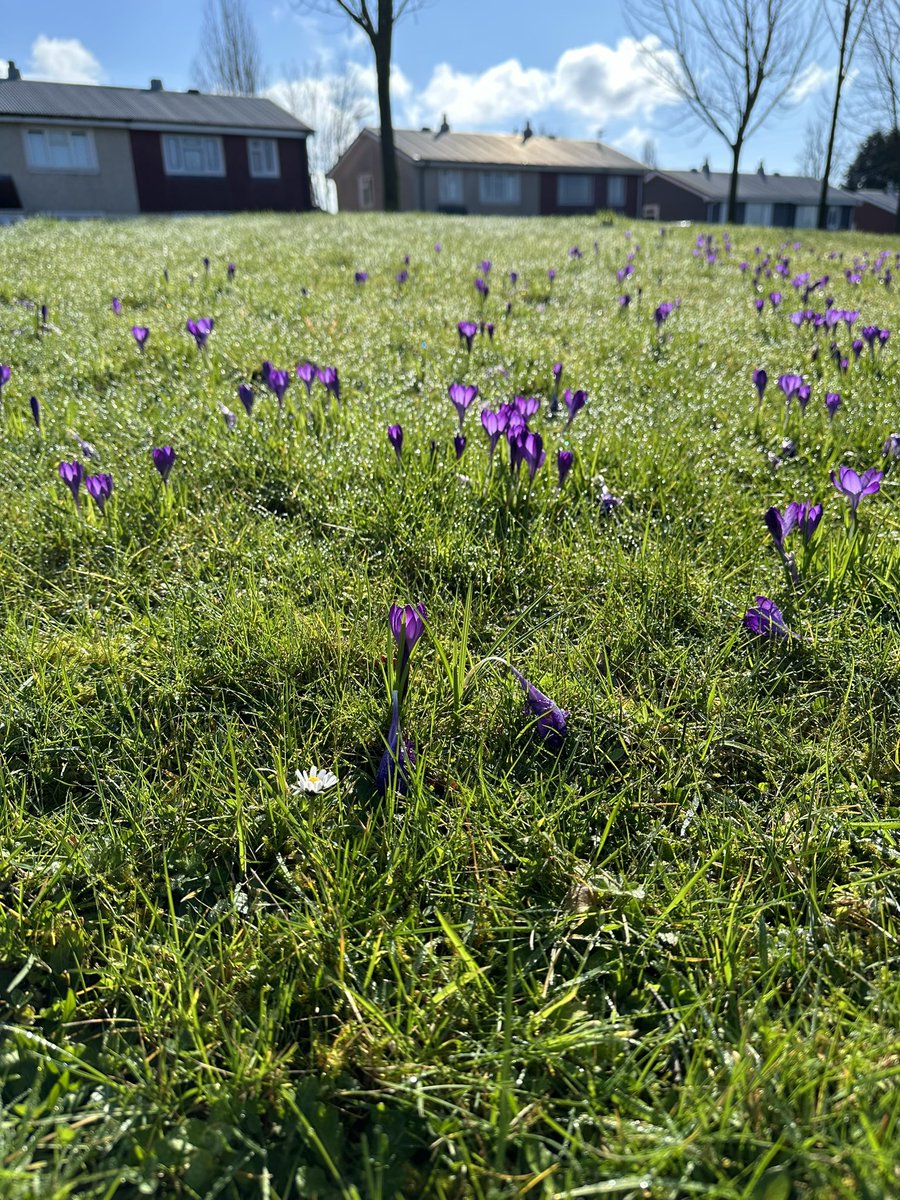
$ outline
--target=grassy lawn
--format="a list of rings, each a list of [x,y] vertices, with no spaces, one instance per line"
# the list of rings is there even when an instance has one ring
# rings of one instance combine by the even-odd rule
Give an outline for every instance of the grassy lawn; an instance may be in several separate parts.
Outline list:
[[[70,225],[36,221],[0,230],[0,362],[12,368],[0,399],[0,1188],[3,1198],[261,1197],[267,1200],[553,1197],[873,1198],[900,1195],[900,519],[897,468],[881,447],[900,427],[900,274],[896,239],[744,229],[709,263],[694,230],[586,220],[264,217]],[[502,433],[491,465],[479,411],[540,396],[524,463],[515,477]],[[426,626],[401,680],[388,618],[391,604],[425,604]],[[824,506],[815,533],[789,532],[782,557],[762,517],[794,500]],[[828,477],[841,466],[886,472],[855,513]],[[81,484],[77,507],[58,467],[74,461],[114,482],[103,512]],[[526,704],[529,694],[512,667],[569,715],[560,738]],[[457,462],[451,383],[477,385]],[[338,369],[340,399],[314,380],[309,396],[294,367],[306,361]],[[789,314],[829,302],[859,319],[795,326]],[[763,595],[784,615],[753,633],[742,620]],[[282,409],[261,376],[264,360],[291,373]],[[339,780],[321,793],[291,787],[314,764]],[[805,410],[777,386],[790,373],[812,388]],[[201,351],[184,325],[201,316],[216,322]],[[165,484],[150,451],[168,445],[176,454]],[[458,321],[492,322],[467,351]],[[588,393],[570,425],[563,389]],[[571,472],[559,487],[557,450],[573,452]],[[375,782],[389,745],[397,748],[383,790]],[[555,361],[563,362],[558,413],[551,412]],[[400,699],[400,736],[390,740],[393,689]],[[389,424],[404,431],[399,456],[387,438]],[[473,286],[490,258],[486,300]],[[751,373],[769,374],[761,402]],[[238,385],[254,387],[249,417]],[[150,329],[141,351],[130,327]]]

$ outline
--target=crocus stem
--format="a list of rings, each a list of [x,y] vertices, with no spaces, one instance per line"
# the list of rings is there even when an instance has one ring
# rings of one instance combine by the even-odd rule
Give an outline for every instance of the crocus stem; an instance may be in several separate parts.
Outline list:
[[[464,678],[461,691],[464,693],[474,677],[481,667],[489,663],[496,663],[505,667],[509,670],[513,670],[508,662],[503,657],[490,655],[478,660],[469,670]]]

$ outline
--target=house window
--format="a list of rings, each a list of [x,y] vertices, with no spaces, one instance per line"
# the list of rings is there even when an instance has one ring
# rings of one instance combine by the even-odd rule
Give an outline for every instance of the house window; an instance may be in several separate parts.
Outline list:
[[[485,171],[479,173],[479,198],[481,203],[487,205],[517,205],[521,203],[521,187],[520,176],[519,172],[495,171]]]
[[[459,205],[463,203],[464,195],[463,171],[446,169],[438,171],[438,200],[441,205]]]
[[[827,210],[826,223],[827,221],[827,229],[831,231],[837,231],[841,226],[841,208],[837,206],[829,206]]]
[[[370,210],[374,208],[374,179],[372,174],[362,174],[358,176],[358,192],[359,208],[362,210]]]
[[[559,207],[584,207],[591,206],[594,201],[594,180],[592,175],[560,174],[557,180],[557,199]]]
[[[643,205],[642,214],[643,219],[647,220],[660,221],[660,204],[648,203]]]
[[[818,210],[817,206],[813,205],[797,205],[795,212],[795,219],[794,223],[795,227],[810,229],[815,228],[817,224]]]
[[[94,172],[98,169],[93,134],[89,131],[50,130],[26,130],[25,135],[26,160],[30,169],[44,171]]]
[[[626,179],[622,176],[611,175],[607,177],[607,207],[616,209],[626,207]]]
[[[773,206],[769,204],[747,203],[745,206],[744,225],[767,226],[773,225]]]
[[[164,169],[167,175],[224,177],[226,173],[221,139],[217,137],[167,134],[162,137]]]
[[[273,139],[250,138],[247,143],[248,147],[249,171],[252,178],[280,178],[280,168],[277,141]]]

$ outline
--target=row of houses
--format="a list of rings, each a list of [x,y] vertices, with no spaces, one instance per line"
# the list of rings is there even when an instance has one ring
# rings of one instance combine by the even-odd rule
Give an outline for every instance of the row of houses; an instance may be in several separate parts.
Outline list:
[[[314,131],[268,99],[167,91],[157,78],[145,89],[49,83],[23,79],[11,61],[6,79],[0,80],[0,222],[26,214],[47,213],[64,217],[261,210],[306,211],[312,207],[307,141]],[[520,136],[453,132],[445,120],[437,130],[396,130],[395,137],[402,209],[462,214],[533,215],[589,214],[604,210],[662,221],[719,222],[725,220],[729,176],[704,168],[693,171],[654,171],[601,142],[537,136],[528,125]],[[819,185],[812,179],[765,173],[762,168],[754,175],[741,175],[737,219],[745,224],[812,227],[816,224]],[[384,207],[379,132],[364,128],[331,171],[341,211],[366,211]],[[850,192],[832,187],[828,193],[828,228],[894,231],[897,195]]]
[[[687,171],[652,170],[599,141],[582,141],[534,135],[529,125],[521,135],[454,133],[445,120],[438,130],[395,131],[401,206],[402,210],[509,215],[575,215],[604,210],[663,222],[680,221],[719,223],[726,221],[730,174],[703,168]],[[817,225],[820,183],[812,178],[766,173],[761,164],[757,172],[739,176],[737,223],[750,225],[813,228]],[[384,204],[379,131],[364,129],[330,172],[342,211],[378,210]],[[830,187],[827,194],[827,224],[833,230],[855,229],[887,233],[896,231],[897,195],[887,192],[856,192]]]

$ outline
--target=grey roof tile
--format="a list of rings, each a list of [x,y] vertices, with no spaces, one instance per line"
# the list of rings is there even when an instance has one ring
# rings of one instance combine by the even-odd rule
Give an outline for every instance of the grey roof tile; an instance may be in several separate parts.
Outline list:
[[[515,166],[525,168],[548,168],[642,173],[647,170],[642,164],[599,142],[547,137],[536,134],[525,140],[519,135],[395,130],[395,142],[398,150],[415,161],[442,164],[471,164],[481,166]]]
[[[269,100],[264,98],[201,94],[20,80],[0,80],[0,116],[82,120],[117,123],[139,123],[163,126],[182,125],[260,129],[296,134],[311,133],[310,128]]]
[[[801,205],[818,204],[820,183],[813,178],[772,174],[762,174],[756,173],[739,174],[738,201],[745,203],[789,203]],[[711,201],[723,201],[728,199],[730,173],[724,172],[659,170],[652,173],[694,191]],[[835,206],[844,205],[857,206],[856,194],[840,189],[828,188],[828,203]]]

